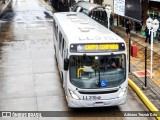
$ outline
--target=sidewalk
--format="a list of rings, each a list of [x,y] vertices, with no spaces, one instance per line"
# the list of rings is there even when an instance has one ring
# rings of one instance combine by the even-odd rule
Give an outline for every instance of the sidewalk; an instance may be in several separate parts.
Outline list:
[[[0,16],[4,13],[2,12],[6,12],[5,11],[10,4],[11,2],[11,0],[5,0],[5,3],[2,2],[2,0],[0,0]]]
[[[132,72],[137,71],[135,70],[139,70],[144,71],[144,65],[140,65],[143,61],[144,63],[144,56],[145,58],[144,53],[144,49],[147,45],[148,50],[148,54],[149,54],[147,57],[147,70],[151,69],[150,68],[150,47],[151,45],[147,42],[146,44],[145,39],[145,37],[140,35],[133,32],[131,32],[131,39],[132,43],[137,45],[137,57],[131,57],[131,64]],[[158,43],[154,41],[153,44],[153,66],[152,64],[153,72],[153,78],[151,79],[150,80],[156,84],[156,85],[160,87],[160,43]],[[129,38],[126,37],[126,33],[124,28],[120,27],[113,27],[113,31],[117,33],[119,35],[126,41],[127,47],[129,46]],[[132,67],[132,63],[133,64],[135,68]],[[153,79],[156,78],[157,78],[157,80]],[[142,62],[139,62],[140,61]],[[149,77],[148,78],[149,80]]]
[[[154,41],[153,48],[153,74],[151,79],[148,75],[147,80],[147,84],[148,89],[142,92],[144,92],[144,93],[156,107],[160,110],[160,74],[160,43]],[[142,77],[138,77],[140,76],[135,75],[135,72],[139,71],[144,72],[144,49],[147,45],[148,50],[148,54],[149,54],[150,54],[150,44],[145,42],[145,37],[139,34],[134,33],[136,32],[131,31],[131,39],[132,43],[137,45],[138,51],[137,57],[131,57],[131,73],[129,74],[129,78],[135,82],[139,87],[141,90],[144,85],[144,76]],[[121,27],[114,26],[112,29],[112,31],[116,33],[120,36],[126,41],[127,47],[129,46],[129,38],[127,38],[125,30],[125,28]],[[148,55],[147,59],[147,71],[151,70],[150,69],[150,56]]]
[[[131,38],[135,41],[139,43],[145,47],[146,45],[149,49],[150,48],[150,44],[146,43],[145,41],[145,37],[141,35],[134,33],[136,32],[131,31]],[[126,40],[127,39],[128,40],[127,36],[126,38],[126,33],[124,28],[122,27],[120,27],[114,26],[113,29],[114,32],[119,32],[117,33],[121,35],[120,36]],[[159,43],[155,41],[154,42],[153,47],[153,51],[160,55],[160,43]]]

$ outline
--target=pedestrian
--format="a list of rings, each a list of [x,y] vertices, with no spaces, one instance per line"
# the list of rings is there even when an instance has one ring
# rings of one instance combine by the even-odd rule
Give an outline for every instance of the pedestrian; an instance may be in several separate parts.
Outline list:
[[[125,21],[124,17],[122,17],[122,27],[124,27]]]
[[[149,33],[149,30],[146,26],[145,31],[146,37],[145,42],[147,42],[149,38],[149,44],[151,43],[151,37]]]
[[[129,21],[127,21],[126,26],[126,30],[127,38],[129,36],[130,38],[130,35],[131,25]]]
[[[110,18],[110,27],[112,27],[114,23],[114,17],[111,13]]]

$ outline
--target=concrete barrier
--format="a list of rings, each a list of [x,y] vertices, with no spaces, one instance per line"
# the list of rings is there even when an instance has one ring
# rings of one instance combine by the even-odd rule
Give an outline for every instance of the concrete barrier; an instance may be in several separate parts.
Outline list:
[[[160,117],[157,117],[160,116],[160,112],[159,111],[152,103],[144,94],[136,84],[130,79],[128,79],[128,83],[130,87],[134,90],[143,102],[148,108],[151,112],[157,114],[158,112],[158,115],[156,118],[159,120],[160,120]]]

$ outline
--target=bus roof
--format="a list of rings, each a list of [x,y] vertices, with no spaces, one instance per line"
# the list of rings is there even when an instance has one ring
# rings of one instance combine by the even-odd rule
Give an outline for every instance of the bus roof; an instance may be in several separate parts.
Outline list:
[[[69,40],[69,44],[80,43],[121,43],[119,42],[124,43],[124,40],[113,32],[100,24],[86,15],[82,13],[78,12],[61,12],[57,13],[54,13],[54,18],[56,22],[56,24],[58,24],[61,30],[61,31],[65,38],[68,38],[65,40]]]
[[[97,4],[92,3],[84,1],[81,1],[77,3],[77,6],[79,6],[88,10],[91,10],[98,7],[104,8],[103,7]]]

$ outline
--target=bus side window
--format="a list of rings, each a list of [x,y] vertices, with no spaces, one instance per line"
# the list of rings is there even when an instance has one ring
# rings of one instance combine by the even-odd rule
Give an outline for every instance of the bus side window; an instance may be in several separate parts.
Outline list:
[[[71,10],[72,12],[76,12],[77,7],[76,4],[71,6]]]
[[[106,25],[107,23],[107,19],[108,21],[107,14],[104,10],[104,19]]]
[[[96,11],[96,18],[95,16],[96,20],[97,22],[99,18],[99,13],[100,12]]]
[[[61,32],[59,30],[59,50],[61,50],[61,46],[62,36]]]
[[[89,11],[88,10],[83,8],[82,10],[82,14],[83,13],[87,15],[89,15]]]
[[[102,11],[99,11],[99,21],[102,22],[103,17],[102,13],[103,15]]]
[[[63,57],[64,59],[68,56],[65,56],[66,45],[66,41],[64,39],[64,44],[63,53]]]
[[[53,20],[53,25],[54,31],[56,29],[55,22],[54,18]]]
[[[104,11],[102,11],[102,15],[103,13],[102,17],[104,24],[106,20],[107,15],[106,17],[106,12]]]
[[[96,11],[93,11],[93,19],[96,19]]]
[[[100,11],[96,11],[98,12],[98,20],[100,23]]]
[[[64,39],[63,37],[62,44],[62,48],[61,53],[63,59],[64,47]]]
[[[76,12],[79,6],[74,5],[74,7],[72,11],[75,12]]]
[[[58,40],[58,26],[56,25],[55,31],[56,35],[54,36],[56,36],[56,40]]]

